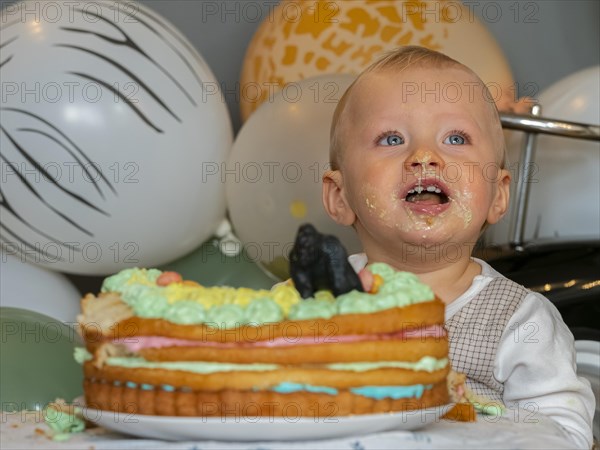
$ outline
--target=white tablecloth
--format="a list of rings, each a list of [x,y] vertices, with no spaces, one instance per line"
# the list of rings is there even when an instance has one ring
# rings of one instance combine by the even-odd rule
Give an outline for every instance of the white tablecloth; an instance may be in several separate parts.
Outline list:
[[[175,442],[141,439],[109,431],[99,427],[91,428],[82,433],[73,434],[69,440],[60,442],[52,440],[50,429],[44,422],[39,412],[18,412],[1,414],[0,434],[0,446],[3,450],[12,449],[83,449],[87,450],[122,449],[233,450],[310,449],[379,450],[404,448],[417,449],[433,449],[446,448],[459,449],[538,448],[543,449],[572,448],[559,427],[552,421],[539,414],[533,417],[526,411],[513,410],[500,417],[478,416],[476,423],[464,423],[442,420],[415,431],[390,431],[360,436],[350,436],[346,438],[314,441],[276,442],[219,442],[215,441]]]

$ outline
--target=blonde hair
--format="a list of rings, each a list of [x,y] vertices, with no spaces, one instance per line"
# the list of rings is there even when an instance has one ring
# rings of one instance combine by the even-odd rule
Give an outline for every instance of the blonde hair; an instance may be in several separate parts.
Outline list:
[[[384,54],[361,73],[348,88],[341,98],[334,112],[330,130],[330,162],[331,170],[339,170],[340,164],[342,143],[338,135],[338,127],[344,110],[355,85],[368,73],[390,70],[401,72],[410,68],[420,68],[424,67],[441,69],[453,67],[462,69],[473,75],[481,84],[484,91],[485,98],[489,99],[493,98],[483,82],[470,68],[442,53],[419,46],[403,46]],[[503,137],[501,137],[502,144],[500,161],[501,169],[506,166],[506,151]],[[495,103],[490,101],[493,120],[497,122],[501,129],[499,116]]]

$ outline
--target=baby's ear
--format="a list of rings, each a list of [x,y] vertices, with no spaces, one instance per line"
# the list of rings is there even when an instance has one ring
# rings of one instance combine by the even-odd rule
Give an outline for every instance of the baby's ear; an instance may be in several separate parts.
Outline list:
[[[353,224],[355,220],[355,215],[348,203],[346,197],[343,180],[343,176],[338,169],[333,171],[328,171],[323,175],[322,194],[322,198],[325,209],[329,216],[338,224],[349,226]]]
[[[509,171],[503,169],[499,171],[498,178],[496,182],[496,187],[493,200],[488,213],[487,223],[491,224],[495,224],[504,216],[508,209],[510,196],[510,186],[511,176]]]

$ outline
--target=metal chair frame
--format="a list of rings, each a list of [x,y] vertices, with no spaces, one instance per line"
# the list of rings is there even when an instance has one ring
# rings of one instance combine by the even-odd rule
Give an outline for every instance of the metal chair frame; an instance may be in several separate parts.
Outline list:
[[[525,132],[525,137],[520,155],[520,164],[516,190],[515,213],[511,219],[510,226],[510,246],[517,251],[523,251],[525,243],[524,239],[527,209],[530,190],[529,180],[535,155],[537,136],[541,134],[596,141],[600,141],[600,126],[575,122],[563,121],[541,117],[541,106],[536,104],[532,107],[531,115],[499,114],[503,129],[519,130]]]

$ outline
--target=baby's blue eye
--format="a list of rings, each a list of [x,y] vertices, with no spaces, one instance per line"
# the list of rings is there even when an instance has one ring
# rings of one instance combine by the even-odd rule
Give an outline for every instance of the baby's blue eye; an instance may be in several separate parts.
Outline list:
[[[384,137],[380,139],[378,143],[379,145],[388,146],[395,146],[400,145],[404,143],[404,141],[402,137],[396,134],[392,134]]]
[[[452,134],[444,140],[444,144],[457,145],[461,145],[465,144],[466,141],[464,137],[458,134]]]

